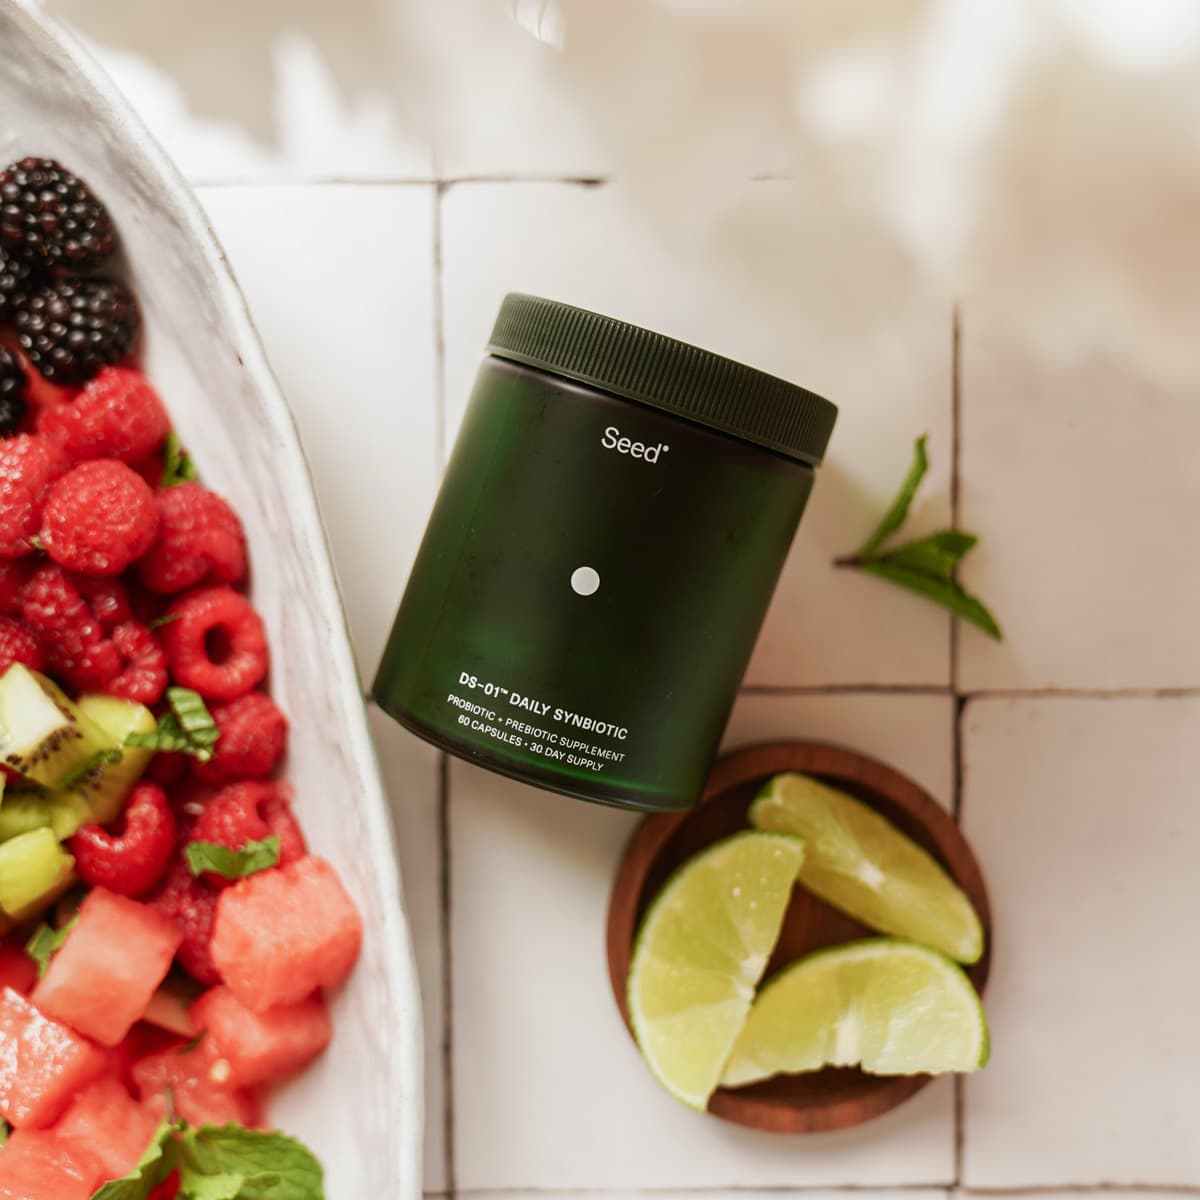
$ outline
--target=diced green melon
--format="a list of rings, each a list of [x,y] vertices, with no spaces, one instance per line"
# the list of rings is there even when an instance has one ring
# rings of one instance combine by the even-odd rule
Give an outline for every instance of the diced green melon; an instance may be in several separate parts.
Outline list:
[[[121,749],[122,755],[120,761],[113,763],[102,760],[72,789],[87,801],[95,822],[106,824],[116,819],[122,809],[127,795],[143,774],[154,752],[147,748],[126,746],[125,741],[130,732],[149,733],[155,730],[157,723],[153,713],[143,705],[106,695],[98,694],[82,696],[77,705],[80,716],[101,732],[103,739],[100,749]]]
[[[52,681],[16,662],[0,678],[0,760],[22,776],[44,786],[55,787],[64,776],[87,761],[94,753],[111,742],[93,721],[81,715],[78,709]]]
[[[20,918],[35,914],[43,903],[47,904],[59,895],[71,878],[74,860],[61,846],[52,828],[38,828],[0,843],[0,908],[11,917]]]

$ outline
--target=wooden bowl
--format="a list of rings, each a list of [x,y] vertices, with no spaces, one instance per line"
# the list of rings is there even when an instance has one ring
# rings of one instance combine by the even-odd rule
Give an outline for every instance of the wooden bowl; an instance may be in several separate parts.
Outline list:
[[[621,863],[609,903],[607,949],[611,984],[623,1018],[629,1027],[626,985],[635,934],[646,908],[673,870],[699,849],[749,826],[747,809],[767,779],[780,772],[795,771],[815,776],[872,806],[940,861],[973,903],[985,931],[985,956],[967,971],[976,988],[982,992],[989,973],[992,937],[991,916],[984,880],[975,858],[954,819],[915,782],[884,764],[849,749],[813,743],[791,742],[751,746],[719,759],[697,807],[689,812],[651,816],[638,828]],[[856,1069],[829,1069],[800,1075],[780,1076],[739,1090],[719,1089],[708,1103],[710,1114],[750,1128],[783,1133],[805,1133],[845,1129],[881,1115],[905,1101],[931,1081],[929,1076],[879,1077]],[[767,974],[815,949],[870,935],[874,932],[796,887]]]

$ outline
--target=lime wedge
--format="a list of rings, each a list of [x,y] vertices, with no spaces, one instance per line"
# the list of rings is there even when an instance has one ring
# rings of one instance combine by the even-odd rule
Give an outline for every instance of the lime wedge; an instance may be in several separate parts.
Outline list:
[[[872,938],[818,951],[788,966],[764,984],[721,1077],[723,1086],[740,1087],[778,1074],[814,1071],[826,1066],[855,1066],[876,1075],[932,1074],[973,1071],[986,1063],[989,1051],[988,1029],[980,1000],[961,967],[943,955],[920,945],[888,938]]]
[[[753,1002],[754,993],[778,936],[803,855],[803,844],[796,838],[767,833],[744,832],[716,843],[686,861],[665,884],[644,917],[633,951],[627,994],[631,1023],[640,1049],[652,1073],[672,1095],[694,1108],[704,1110]]]
[[[965,894],[933,858],[876,811],[854,798],[801,774],[775,775],[749,810],[755,828],[804,837],[807,850],[799,877],[802,885],[819,897],[872,929],[925,944],[967,964],[977,961],[983,952],[984,935],[979,918]]]

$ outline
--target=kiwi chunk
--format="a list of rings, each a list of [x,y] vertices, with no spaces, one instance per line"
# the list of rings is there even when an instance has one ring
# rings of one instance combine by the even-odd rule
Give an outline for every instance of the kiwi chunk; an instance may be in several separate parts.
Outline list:
[[[153,750],[125,745],[126,737],[133,732],[147,733],[155,731],[157,720],[146,706],[111,696],[98,694],[82,696],[77,705],[78,713],[85,722],[99,730],[102,740],[89,770],[73,783],[70,794],[82,796],[91,810],[92,819],[103,825],[115,820],[122,810],[128,793],[140,778],[153,755]],[[108,750],[120,750],[120,757],[116,761],[105,755]]]
[[[34,915],[62,893],[72,880],[74,860],[62,847],[52,828],[46,827],[20,834],[0,844],[0,909],[11,918],[22,919]]]
[[[80,714],[76,705],[49,679],[18,663],[10,667],[0,679],[0,760],[27,779],[47,787],[54,787],[57,781],[111,743],[93,722]]]

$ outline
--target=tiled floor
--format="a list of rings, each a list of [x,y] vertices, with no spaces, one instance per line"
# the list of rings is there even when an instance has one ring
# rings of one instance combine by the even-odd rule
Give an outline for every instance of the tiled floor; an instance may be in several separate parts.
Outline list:
[[[962,814],[991,884],[998,943],[988,1004],[995,1034],[992,1066],[960,1090],[944,1081],[885,1119],[847,1134],[792,1141],[755,1136],[677,1107],[650,1082],[617,1018],[604,973],[602,926],[608,883],[633,819],[540,794],[437,756],[378,715],[374,721],[399,829],[407,900],[420,960],[428,1031],[427,1190],[511,1198],[736,1192],[744,1200],[792,1189],[871,1188],[877,1196],[933,1200],[950,1189],[1094,1189],[1101,1184],[1200,1189],[1192,1072],[1200,1057],[1192,928],[1200,893],[1195,779],[1200,769],[1200,655],[1190,629],[1200,590],[1189,519],[1200,501],[1200,425],[1194,388],[1155,379],[1152,361],[1085,359],[1068,368],[1039,362],[1024,346],[1018,326],[963,306],[960,370],[955,371],[953,298],[922,278],[884,235],[837,213],[809,223],[811,195],[794,183],[748,183],[730,197],[723,220],[701,231],[669,220],[618,185],[462,182],[451,185],[222,187],[202,193],[255,311],[313,462],[365,674],[373,669],[500,295],[528,289],[610,310],[777,370],[838,400],[842,419],[726,738],[729,744],[793,735],[843,741],[893,762]],[[921,530],[948,523],[957,486],[963,524],[983,535],[967,574],[1010,633],[1001,648],[887,585],[835,571],[829,559],[853,547],[905,469],[913,437],[927,431],[934,465],[914,519]]]

